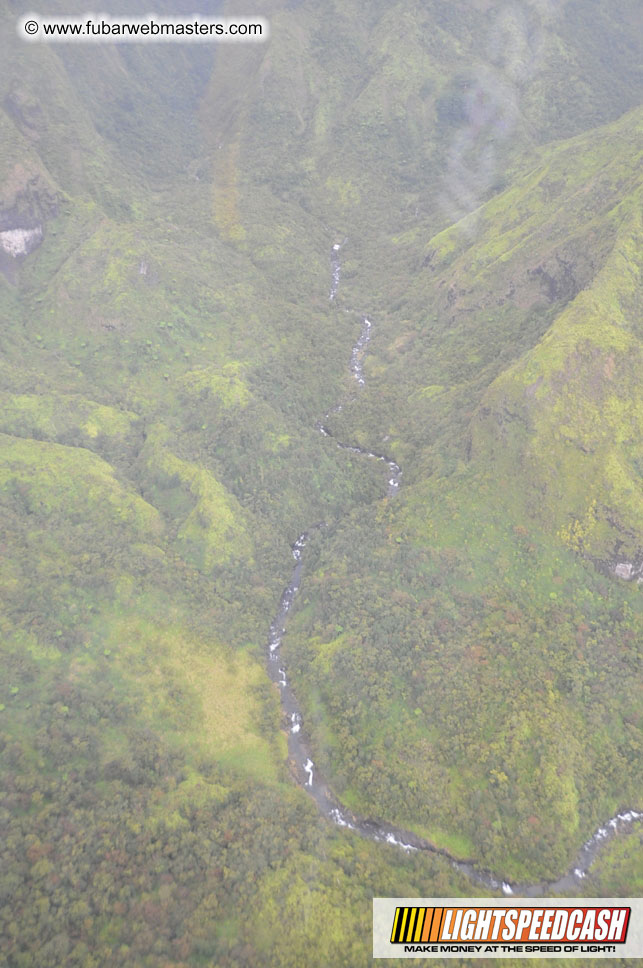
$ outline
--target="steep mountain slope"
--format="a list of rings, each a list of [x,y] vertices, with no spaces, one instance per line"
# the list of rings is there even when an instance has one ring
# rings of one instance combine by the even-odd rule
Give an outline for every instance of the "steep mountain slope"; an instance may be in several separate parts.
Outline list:
[[[614,125],[540,151],[538,162],[480,210],[474,237],[457,224],[427,243],[417,277],[397,312],[383,315],[366,363],[367,389],[358,402],[333,420],[333,430],[364,445],[391,448],[405,471],[406,486],[395,504],[357,515],[328,542],[309,607],[300,615],[300,638],[290,647],[315,724],[320,756],[346,798],[362,809],[413,824],[452,844],[454,834],[468,834],[460,847],[522,875],[559,871],[596,824],[619,804],[642,799],[639,722],[641,599],[636,583],[643,552],[640,287],[641,113],[630,113]]]
[[[475,209],[503,184],[507,167],[527,147],[568,137],[615,119],[639,102],[641,80],[637,32],[641,16],[637,3],[622,0],[608,12],[599,2],[552,4],[535,0],[511,6],[484,1],[458,6],[440,0],[365,4],[352,0],[327,5],[322,12],[310,3],[264,5],[273,26],[270,47],[221,50],[203,105],[208,131],[216,131],[214,170],[237,185],[240,225],[249,240],[256,224],[265,224],[261,207],[276,199],[289,220],[293,203],[321,216],[331,228],[351,237],[360,252],[370,249],[361,267],[360,296],[377,294],[389,244],[401,229],[420,226],[426,237]],[[228,4],[228,9],[241,11],[243,4]],[[386,293],[390,297],[390,279],[385,277]],[[588,45],[596,55],[589,62]]]
[[[467,895],[472,887],[442,856],[409,855],[329,826],[290,775],[279,699],[263,668],[268,626],[291,569],[290,543],[313,522],[327,522],[308,548],[303,585],[283,647],[320,766],[348,805],[406,824],[508,876],[560,874],[592,827],[629,799],[640,803],[640,591],[613,571],[641,564],[640,441],[640,75],[639,4],[446,2],[257,3],[252,11],[271,18],[270,44],[232,47],[26,45],[16,39],[13,20],[29,5],[4,0],[0,58],[0,505],[1,680],[0,687],[0,948],[12,965],[368,965],[372,895]],[[364,311],[374,315],[362,394],[329,422],[341,438],[390,452],[403,465],[403,488],[387,501],[385,469],[322,438],[315,425],[339,400],[354,396],[348,362]],[[167,1],[157,12],[249,13],[239,5]],[[329,304],[330,248],[341,242],[341,289]],[[628,893],[641,859],[633,852],[618,888]],[[55,1],[47,15],[84,13],[84,4]],[[147,14],[145,3],[113,4],[110,13]]]

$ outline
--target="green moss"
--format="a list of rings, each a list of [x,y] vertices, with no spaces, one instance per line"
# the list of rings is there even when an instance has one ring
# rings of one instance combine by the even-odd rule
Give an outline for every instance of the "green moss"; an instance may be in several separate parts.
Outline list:
[[[131,432],[136,415],[127,411],[123,411],[87,400],[79,396],[55,394],[14,394],[2,393],[0,397],[0,429],[5,433],[21,436],[29,436],[52,441],[67,439],[76,434],[79,440],[95,439],[99,435],[107,437],[126,438]]]
[[[212,474],[205,469],[176,457],[168,448],[170,439],[167,429],[160,425],[150,432],[145,445],[146,461],[150,472],[160,480],[168,483],[176,479],[180,488],[192,499],[193,507],[178,527],[178,540],[186,554],[207,571],[230,560],[251,560],[253,545],[245,524],[243,512],[237,501]]]
[[[5,492],[14,494],[17,500],[24,501],[31,513],[40,518],[61,515],[77,521],[86,517],[105,527],[126,526],[142,536],[153,537],[162,534],[163,526],[159,512],[139,496],[130,492],[116,479],[112,467],[97,456],[82,449],[12,437],[2,434],[0,438],[2,445],[0,452],[0,486]]]
[[[248,386],[243,377],[244,364],[240,362],[228,362],[219,371],[212,367],[190,371],[183,378],[181,384],[190,395],[203,398],[204,394],[209,395],[220,401],[225,408],[234,407],[243,407],[248,404],[250,397]]]

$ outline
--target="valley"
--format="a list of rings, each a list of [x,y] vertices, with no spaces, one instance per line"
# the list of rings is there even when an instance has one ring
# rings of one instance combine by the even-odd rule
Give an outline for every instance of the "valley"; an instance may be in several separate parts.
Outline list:
[[[642,136],[639,5],[632,0],[476,2],[259,2],[251,12],[270,20],[270,42],[250,45],[23,44],[14,31],[22,0],[0,0],[0,876],[0,961],[12,968],[358,967],[371,964],[372,897],[637,896],[643,886],[640,824],[643,801],[642,673],[643,453],[641,252]],[[158,16],[213,12],[211,3],[159,0]],[[47,15],[81,15],[83,5],[52,0]],[[216,9],[230,17],[249,13],[228,0]],[[149,12],[135,0],[127,15]]]

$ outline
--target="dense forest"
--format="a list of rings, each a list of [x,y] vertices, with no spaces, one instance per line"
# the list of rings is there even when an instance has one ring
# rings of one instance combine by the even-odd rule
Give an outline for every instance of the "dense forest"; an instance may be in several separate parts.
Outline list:
[[[643,806],[642,622],[643,527],[641,11],[637,1],[355,0],[258,0],[251,11],[270,20],[270,40],[260,44],[26,44],[15,31],[23,0],[0,0],[0,964],[9,968],[357,967],[371,963],[371,898],[481,895],[440,853],[406,852],[329,824],[295,777],[278,690],[265,671],[268,629],[292,570],[291,543],[316,522],[281,650],[316,763],[343,804],[360,815],[397,824],[514,882],[553,879],[570,868],[583,842],[618,809]],[[633,896],[643,888],[640,828],[611,839],[575,892],[581,896]],[[157,14],[248,15],[239,3],[161,0]],[[366,313],[373,324],[359,388],[349,364]],[[399,494],[387,494],[387,467],[336,441],[388,456],[403,468]],[[109,1],[110,14],[146,15],[146,3]],[[50,0],[48,16],[83,14],[82,3]],[[330,301],[333,246],[341,246],[340,288]]]

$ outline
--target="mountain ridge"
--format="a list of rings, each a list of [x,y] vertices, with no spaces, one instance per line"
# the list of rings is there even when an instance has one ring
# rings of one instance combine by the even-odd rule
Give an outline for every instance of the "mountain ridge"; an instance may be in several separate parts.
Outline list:
[[[278,691],[264,671],[269,624],[292,571],[291,543],[314,522],[327,522],[311,542],[281,652],[319,768],[348,808],[398,824],[516,881],[560,875],[597,827],[624,805],[641,804],[641,589],[640,205],[640,66],[637,3],[418,3],[259,3],[254,10],[272,21],[270,44],[247,48],[27,45],[17,41],[14,21],[26,4],[2,0],[0,233],[42,230],[17,257],[4,237],[0,275],[0,578],[3,681],[0,685],[0,933],[9,966],[312,966],[368,964],[372,896],[469,896],[473,886],[444,856],[415,856],[329,825],[292,778]],[[642,878],[638,837],[617,836],[573,893],[632,895]],[[403,472],[398,495],[386,498],[386,468],[320,435],[322,419],[338,439],[398,460]],[[372,323],[359,395],[349,365],[365,314]],[[332,246],[341,243],[339,289],[331,302]],[[74,15],[82,7],[56,1],[47,14]],[[112,2],[109,11],[133,16],[148,9]],[[201,12],[241,14],[231,2]]]

